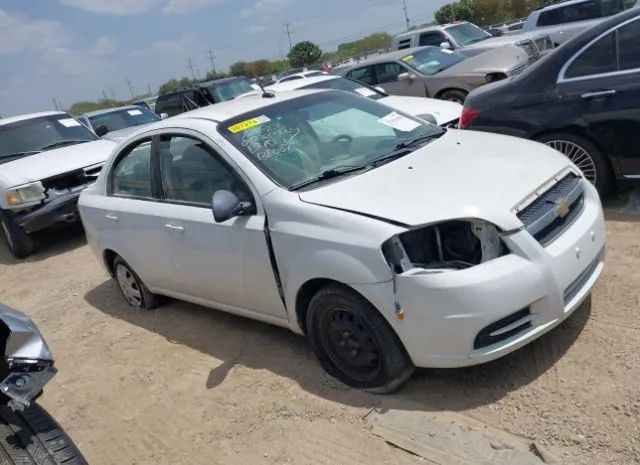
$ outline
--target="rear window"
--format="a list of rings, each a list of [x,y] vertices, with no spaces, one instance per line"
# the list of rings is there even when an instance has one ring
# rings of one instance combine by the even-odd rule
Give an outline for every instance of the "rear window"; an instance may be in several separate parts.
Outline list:
[[[171,116],[184,112],[183,107],[180,95],[176,93],[176,94],[161,96],[158,99],[155,110],[157,114],[166,113]]]
[[[590,0],[581,3],[560,7],[547,11],[541,13],[537,23],[538,26],[550,26],[567,23],[589,20],[610,16],[618,13],[630,8],[635,5],[635,0]]]

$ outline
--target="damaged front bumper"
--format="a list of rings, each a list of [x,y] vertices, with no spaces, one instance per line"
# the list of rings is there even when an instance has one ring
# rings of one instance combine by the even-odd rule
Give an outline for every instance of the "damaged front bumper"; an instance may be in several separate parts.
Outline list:
[[[15,214],[14,220],[16,224],[28,233],[32,233],[43,230],[57,223],[68,222],[73,222],[78,220],[78,212],[77,205],[80,194],[87,186],[81,186],[57,196],[44,204],[38,208],[28,212]]]
[[[51,352],[48,346],[34,322],[24,314],[0,304],[0,343],[4,349],[0,363],[0,402],[15,410],[22,410],[41,394],[43,388],[57,372]]]

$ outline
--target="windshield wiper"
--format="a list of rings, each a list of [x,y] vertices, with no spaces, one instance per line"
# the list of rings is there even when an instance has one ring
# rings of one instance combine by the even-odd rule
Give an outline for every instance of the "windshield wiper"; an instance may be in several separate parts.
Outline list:
[[[55,148],[62,147],[68,145],[72,145],[86,142],[90,142],[92,140],[84,139],[81,139],[77,140],[71,140],[59,141],[39,148],[39,151],[49,150]]]
[[[445,132],[443,131],[438,133],[425,135],[420,136],[412,139],[402,140],[396,144],[393,151],[398,151],[402,149],[408,149],[422,141],[426,142],[432,139],[438,138]]]
[[[329,169],[324,171],[318,176],[312,179],[304,181],[289,188],[292,191],[297,190],[320,181],[330,179],[344,175],[350,173],[363,170],[369,167],[371,165],[367,164],[368,165],[350,166],[341,166]]]
[[[491,36],[486,36],[484,37],[476,38],[469,41],[464,45],[467,45],[475,43],[491,38]]]
[[[5,158],[18,157],[32,155],[37,154],[41,152],[40,150],[34,150],[32,151],[25,151],[13,153],[6,154],[2,154],[1,153],[0,158]]]

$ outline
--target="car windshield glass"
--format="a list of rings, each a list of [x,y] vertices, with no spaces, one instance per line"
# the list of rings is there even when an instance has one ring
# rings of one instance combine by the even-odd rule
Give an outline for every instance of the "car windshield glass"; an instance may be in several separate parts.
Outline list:
[[[251,82],[247,79],[236,79],[234,80],[213,84],[210,89],[216,101],[224,101],[231,100],[242,94],[254,91],[255,89],[251,86]]]
[[[321,81],[302,87],[304,89],[331,89],[340,90],[353,93],[376,100],[380,99],[386,96],[386,95],[370,87],[345,78],[335,78]]]
[[[468,23],[456,24],[445,29],[457,42],[463,46],[482,41],[491,38],[491,35],[474,24]]]
[[[406,56],[400,59],[405,63],[422,74],[425,75],[433,75],[446,69],[466,59],[467,57],[457,52],[445,49],[441,49],[434,47],[429,47]]]
[[[26,156],[64,146],[97,139],[97,136],[82,124],[67,114],[52,115],[29,119],[7,124],[0,124],[0,163],[6,162],[19,157]]]
[[[156,114],[144,107],[138,107],[118,110],[89,117],[90,123],[94,130],[97,130],[103,126],[107,133],[130,127],[151,123],[161,119]]]
[[[395,152],[401,147],[407,153],[419,146],[416,139],[426,145],[430,138],[438,137],[444,133],[443,129],[374,102],[345,92],[328,91],[303,96],[271,105],[225,121],[219,127],[221,133],[274,181],[289,189],[348,173],[354,174],[361,168],[371,167],[387,155],[399,155]]]

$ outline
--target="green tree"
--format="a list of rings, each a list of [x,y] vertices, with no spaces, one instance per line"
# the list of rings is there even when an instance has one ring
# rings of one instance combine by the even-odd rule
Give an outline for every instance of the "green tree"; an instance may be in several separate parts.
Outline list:
[[[317,63],[322,55],[322,51],[318,45],[308,41],[304,41],[296,44],[291,50],[287,56],[292,67],[301,67]]]
[[[71,105],[67,110],[70,114],[75,115],[80,115],[80,114],[101,109],[126,105],[127,105],[127,102],[114,100],[110,99],[102,99],[96,102],[86,101],[76,102]]]
[[[246,70],[245,65],[247,64],[243,61],[239,61],[234,63],[230,66],[230,75],[235,76],[245,76],[246,74]]]
[[[205,80],[213,80],[223,78],[228,76],[228,74],[223,72],[218,72],[208,71],[205,76]]]
[[[252,76],[250,77],[261,76],[273,72],[273,64],[269,61],[265,59],[261,59],[256,61],[245,63],[245,75]]]

